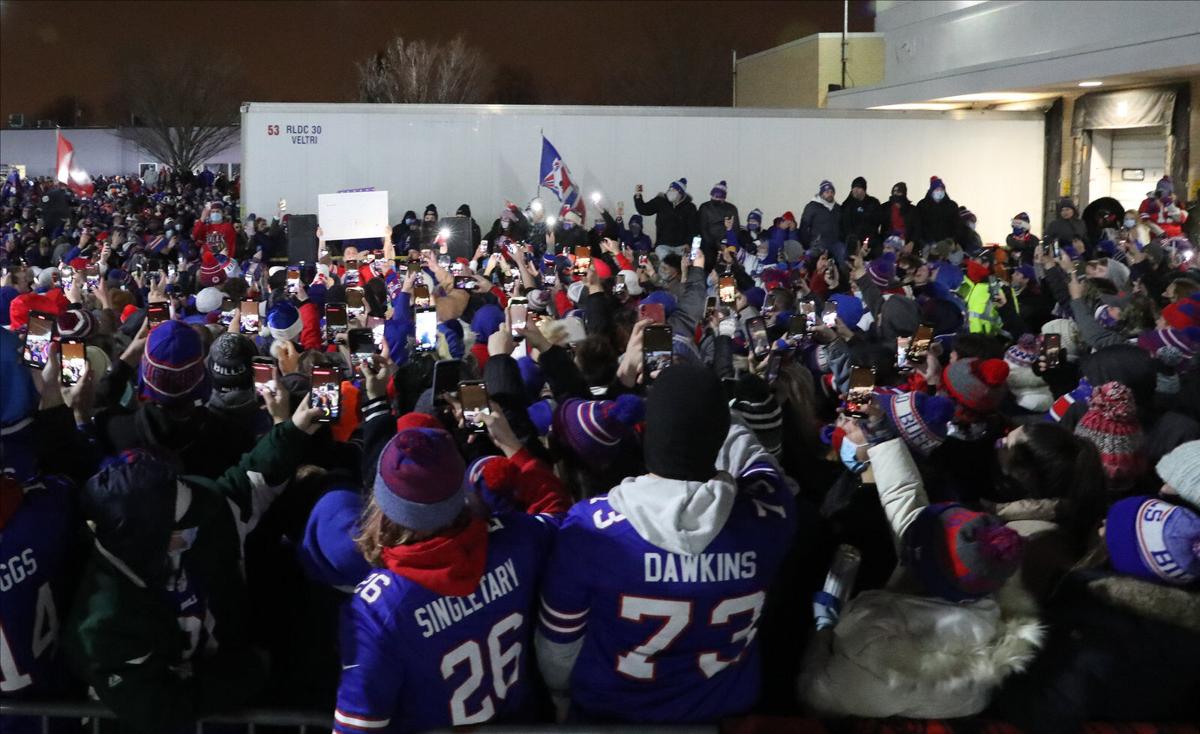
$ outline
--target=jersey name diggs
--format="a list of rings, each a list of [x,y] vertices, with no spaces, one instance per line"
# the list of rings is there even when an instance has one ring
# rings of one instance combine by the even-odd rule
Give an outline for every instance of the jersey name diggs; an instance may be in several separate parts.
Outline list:
[[[757,572],[756,551],[745,551],[736,553],[702,553],[694,555],[649,552],[644,554],[644,581],[649,582],[661,582],[666,583],[681,582],[712,583],[754,578]]]
[[[414,620],[423,629],[422,636],[428,638],[465,618],[495,600],[510,593],[521,584],[511,558],[492,570],[484,574],[480,581],[478,590],[466,596],[456,597],[442,597],[414,610]]]
[[[26,548],[19,555],[15,555],[8,559],[0,561],[0,591],[7,591],[28,578],[32,577],[38,571],[38,565],[32,548]]]

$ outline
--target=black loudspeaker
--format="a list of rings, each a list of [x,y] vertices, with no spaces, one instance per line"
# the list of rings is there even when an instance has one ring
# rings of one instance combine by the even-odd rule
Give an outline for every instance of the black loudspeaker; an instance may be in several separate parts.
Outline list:
[[[293,214],[288,217],[287,228],[287,252],[289,265],[295,265],[302,261],[310,263],[316,263],[318,243],[316,232],[318,225],[318,216],[311,214]]]

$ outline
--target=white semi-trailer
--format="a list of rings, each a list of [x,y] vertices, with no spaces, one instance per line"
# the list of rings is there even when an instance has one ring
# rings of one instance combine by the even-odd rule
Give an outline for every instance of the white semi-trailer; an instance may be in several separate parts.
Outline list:
[[[944,179],[949,196],[976,213],[983,241],[1003,241],[1015,213],[1028,211],[1035,233],[1042,229],[1044,122],[1040,112],[915,112],[539,106],[247,103],[242,106],[243,204],[247,213],[272,213],[282,197],[292,213],[316,213],[318,194],[366,188],[389,191],[389,216],[395,224],[409,208],[419,213],[434,202],[444,217],[466,202],[484,229],[508,199],[523,205],[539,194],[549,209],[558,206],[551,192],[538,189],[543,134],[553,143],[586,196],[599,190],[608,202],[625,201],[628,218],[635,184],[644,183],[648,197],[682,176],[699,204],[718,180],[728,181],[729,199],[744,213],[760,207],[769,227],[771,219],[790,209],[798,217],[823,178],[833,182],[844,199],[854,176],[865,176],[871,194],[886,200],[895,181],[906,181],[913,202],[923,197],[932,174]]]

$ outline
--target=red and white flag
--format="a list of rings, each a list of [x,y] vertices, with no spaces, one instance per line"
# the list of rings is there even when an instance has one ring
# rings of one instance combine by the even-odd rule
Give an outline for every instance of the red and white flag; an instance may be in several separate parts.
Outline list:
[[[56,130],[56,145],[57,149],[56,168],[56,179],[61,183],[67,184],[68,188],[80,196],[91,196],[94,192],[94,187],[90,175],[83,169],[75,166],[73,145],[62,135],[61,130]]]

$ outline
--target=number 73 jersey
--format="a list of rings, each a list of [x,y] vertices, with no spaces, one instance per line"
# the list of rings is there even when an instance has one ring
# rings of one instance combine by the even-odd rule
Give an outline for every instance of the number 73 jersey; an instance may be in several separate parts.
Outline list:
[[[760,665],[756,635],[767,592],[794,534],[794,500],[782,483],[743,478],[726,523],[703,551],[695,554],[672,553],[648,542],[603,496],[575,504],[561,527],[543,586],[538,633],[551,642],[564,645],[583,640],[569,679],[572,706],[589,719],[646,722],[702,722],[745,711],[757,701],[760,685]]]

